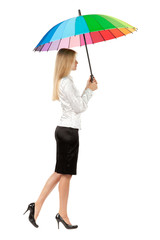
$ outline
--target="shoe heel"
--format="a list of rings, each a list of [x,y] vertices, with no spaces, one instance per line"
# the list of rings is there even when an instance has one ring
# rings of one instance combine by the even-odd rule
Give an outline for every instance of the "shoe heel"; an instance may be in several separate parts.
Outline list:
[[[57,219],[58,228],[59,230],[59,221]]]
[[[59,228],[59,221],[56,217],[56,219],[58,226],[58,230]]]
[[[29,210],[29,206],[27,209],[23,214],[23,215]]]

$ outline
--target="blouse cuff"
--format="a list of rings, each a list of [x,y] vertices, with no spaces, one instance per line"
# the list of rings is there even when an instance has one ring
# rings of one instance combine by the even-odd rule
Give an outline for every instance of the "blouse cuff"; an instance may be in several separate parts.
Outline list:
[[[87,91],[89,95],[93,96],[91,95],[93,95],[93,91],[89,88],[85,89],[85,91]]]

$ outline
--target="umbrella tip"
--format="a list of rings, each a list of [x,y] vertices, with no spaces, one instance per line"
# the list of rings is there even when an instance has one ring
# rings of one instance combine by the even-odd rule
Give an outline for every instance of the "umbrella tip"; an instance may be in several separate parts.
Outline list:
[[[79,8],[78,13],[80,17],[81,15],[81,10]]]

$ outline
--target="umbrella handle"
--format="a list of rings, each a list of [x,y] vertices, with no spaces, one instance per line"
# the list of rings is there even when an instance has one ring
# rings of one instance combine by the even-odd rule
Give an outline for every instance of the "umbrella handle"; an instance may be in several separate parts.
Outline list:
[[[93,82],[93,79],[94,75],[93,74],[89,75],[91,76],[91,82]]]

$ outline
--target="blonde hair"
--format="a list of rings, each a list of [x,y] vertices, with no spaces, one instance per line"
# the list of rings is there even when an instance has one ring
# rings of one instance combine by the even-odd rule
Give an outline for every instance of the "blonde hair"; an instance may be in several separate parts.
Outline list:
[[[53,90],[52,100],[59,100],[59,98],[58,93],[60,80],[64,77],[68,76],[71,70],[71,67],[75,58],[76,54],[76,52],[74,50],[62,48],[62,49],[59,50],[57,54],[56,59],[54,73]]]

